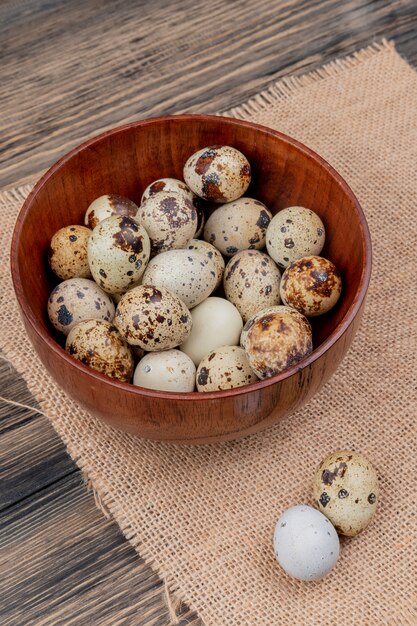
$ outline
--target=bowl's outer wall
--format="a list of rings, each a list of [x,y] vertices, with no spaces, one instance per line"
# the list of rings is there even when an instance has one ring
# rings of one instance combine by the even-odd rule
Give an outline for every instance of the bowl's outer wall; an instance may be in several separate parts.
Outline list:
[[[229,439],[255,431],[273,423],[281,416],[304,404],[334,371],[348,348],[358,326],[370,269],[370,253],[366,227],[353,194],[339,180],[323,160],[278,133],[234,120],[201,116],[181,116],[141,122],[112,131],[85,145],[64,158],[45,175],[27,200],[18,219],[12,246],[12,273],[19,304],[28,334],[46,368],[60,385],[85,408],[114,426],[153,439],[201,442]],[[241,150],[251,162],[253,181],[246,195],[260,199],[275,213],[282,208],[291,205],[307,206],[320,214],[326,226],[326,243],[322,254],[335,262],[342,275],[344,290],[339,304],[327,315],[312,320],[316,348],[337,329],[350,309],[350,323],[338,339],[317,359],[274,384],[249,386],[243,391],[206,396],[205,402],[192,400],[189,394],[172,395],[141,393],[140,389],[115,382],[92,372],[57,347],[47,319],[46,306],[50,291],[58,281],[48,269],[47,252],[52,234],[64,225],[82,223],[85,211],[92,200],[105,193],[120,193],[139,203],[142,192],[149,183],[160,177],[182,177],[182,165],[195,150],[214,144],[230,144]]]

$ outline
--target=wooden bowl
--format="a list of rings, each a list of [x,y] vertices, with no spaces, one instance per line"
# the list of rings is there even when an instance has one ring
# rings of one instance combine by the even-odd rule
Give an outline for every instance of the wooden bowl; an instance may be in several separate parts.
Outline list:
[[[13,282],[25,326],[30,339],[44,366],[60,386],[83,407],[112,426],[149,439],[188,443],[203,443],[230,440],[265,429],[306,403],[336,369],[350,345],[359,325],[371,271],[371,243],[365,217],[351,189],[328,163],[305,146],[283,134],[252,123],[222,117],[183,115],[144,120],[117,128],[89,140],[60,159],[39,181],[23,205],[14,230],[11,255]],[[47,252],[51,236],[64,225],[82,223],[86,209],[95,198],[106,193],[116,193],[129,197],[139,204],[143,189],[152,181],[161,177],[182,177],[183,164],[194,151],[213,144],[229,144],[243,151],[253,167],[252,182],[247,194],[264,202],[275,213],[288,205],[308,206],[320,215],[326,225],[326,243],[322,255],[331,259],[341,271],[344,290],[337,306],[328,314],[312,320],[315,349],[310,356],[283,373],[247,386],[221,392],[205,393],[176,393],[148,390],[114,380],[92,370],[67,354],[52,330],[47,315],[47,301],[50,291],[59,281],[48,269]]]

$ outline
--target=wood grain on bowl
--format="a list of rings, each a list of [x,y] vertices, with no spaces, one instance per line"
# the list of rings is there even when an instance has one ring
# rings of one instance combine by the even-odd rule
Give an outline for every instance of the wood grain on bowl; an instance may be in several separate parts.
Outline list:
[[[12,245],[12,272],[14,285],[27,332],[44,365],[55,379],[73,398],[90,411],[113,426],[150,439],[202,443],[232,439],[261,430],[306,402],[332,374],[343,357],[358,327],[370,276],[371,258],[370,239],[365,219],[357,201],[346,183],[323,159],[301,144],[280,133],[252,123],[222,117],[185,115],[151,119],[123,126],[92,139],[66,155],[44,175],[24,204],[15,227]],[[252,182],[247,194],[264,202],[273,213],[289,205],[304,205],[318,213],[326,225],[327,239],[322,255],[331,259],[342,273],[343,294],[334,310],[313,321],[315,351],[307,359],[281,374],[248,386],[222,392],[199,394],[175,394],[143,389],[112,380],[89,369],[66,354],[51,331],[46,312],[47,298],[56,281],[47,268],[47,249],[53,233],[66,224],[82,223],[86,208],[97,197],[106,193],[125,195],[139,204],[142,192],[150,182],[161,177],[181,178],[184,163],[195,150],[212,144],[227,144],[236,147],[246,155],[252,167]]]

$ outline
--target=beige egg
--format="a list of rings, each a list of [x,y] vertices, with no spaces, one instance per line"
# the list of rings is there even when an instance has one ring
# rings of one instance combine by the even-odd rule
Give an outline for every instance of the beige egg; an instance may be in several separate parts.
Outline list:
[[[148,352],[167,350],[177,346],[185,340],[190,333],[192,324],[191,314],[183,302],[174,294],[164,288],[158,288],[147,285],[141,285],[130,290],[123,295],[117,307],[114,323],[123,337],[130,345],[137,346]]]
[[[271,306],[279,305],[280,301],[280,284],[281,274],[277,266],[267,254],[256,250],[244,250],[239,252],[231,258],[226,267],[223,282],[226,298],[235,305],[245,322],[259,311]]]
[[[163,287],[169,290],[180,298],[190,310],[208,297],[216,287],[217,275],[214,262],[198,251],[186,249],[181,250],[171,250],[160,254],[151,259],[143,276],[143,283],[154,286],[158,288]]]
[[[123,196],[115,194],[107,194],[99,197],[90,204],[86,212],[84,222],[90,229],[94,229],[98,223],[113,215],[126,216],[133,218],[135,218],[139,207],[131,200]]]
[[[205,356],[212,350],[221,346],[228,345],[238,345],[243,325],[242,319],[236,307],[226,300],[218,297],[209,297],[191,311],[192,323],[192,329],[187,339],[180,345],[180,349],[187,354],[197,366]]]
[[[168,250],[184,248],[193,237],[197,229],[198,219],[197,212],[191,200],[178,193],[162,191],[151,196],[141,204],[137,216],[138,221],[144,226],[151,240],[152,256]]]
[[[145,388],[163,391],[188,393],[194,391],[195,385],[195,374],[196,370],[194,362],[184,353],[176,349],[150,353],[143,357],[136,367],[133,380],[134,384]]]
[[[251,181],[251,169],[247,158],[238,150],[230,146],[211,146],[201,149],[190,156],[184,167],[183,173],[184,179],[190,189],[200,197],[206,200],[218,203],[230,202],[237,199],[245,193]]]
[[[93,369],[101,373],[124,382],[129,382],[132,378],[134,367],[134,361],[129,346],[122,338],[114,325],[107,321],[91,319],[77,323],[71,330],[66,341],[66,351],[74,358]]]
[[[216,275],[216,281],[215,290],[219,287],[222,282],[225,266],[225,262],[221,254],[214,246],[203,240],[196,239],[192,239],[187,245],[187,249],[196,251],[201,253],[214,263]]]
[[[276,306],[261,311],[245,323],[241,338],[241,344],[244,348],[251,368],[259,378],[268,378],[285,370],[296,364],[311,353],[313,348],[311,327],[307,319],[296,310],[283,306]]]
[[[281,298],[284,304],[294,308],[309,317],[317,316],[326,313],[336,304],[341,294],[342,284],[339,272],[332,262],[322,257],[314,256],[308,256],[296,261],[285,270],[282,276],[280,291]]]
[[[196,375],[197,386],[198,392],[208,392],[231,389],[255,382],[259,379],[251,369],[246,355],[244,349],[238,346],[223,346],[211,351],[199,364]]]
[[[87,256],[87,244],[92,231],[88,228],[78,225],[70,225],[62,228],[55,233],[51,240],[48,255],[49,264],[54,273],[60,278],[64,280],[76,277],[87,278],[91,277]]]
[[[246,197],[242,197],[237,200],[223,205],[215,210],[207,220],[204,230],[204,239],[216,247],[224,255],[230,257],[243,249],[262,249],[265,245],[266,231],[272,215],[262,202]]]
[[[273,217],[268,227],[266,235],[266,245],[268,253],[275,262],[281,267],[287,267],[296,260],[305,256],[312,255],[319,255],[325,243],[325,227],[320,217],[310,209],[298,206],[294,206],[283,209]]]
[[[51,322],[54,327],[65,335],[67,335],[75,324],[88,319],[99,319],[108,321],[112,321],[115,313],[115,308],[111,299],[94,281],[83,278],[73,278],[65,281],[56,286],[51,293],[48,300],[48,315]]]
[[[366,528],[375,512],[379,493],[378,477],[371,463],[359,453],[353,451],[339,450],[329,455],[321,462],[316,471],[313,486],[313,494],[319,509],[332,523],[338,532],[347,536],[354,536]]]
[[[87,249],[90,269],[93,277],[103,290],[111,294],[123,293],[138,282],[143,274],[150,256],[150,241],[147,233],[143,226],[130,217],[122,217],[114,215],[102,221],[95,227],[89,240]]]

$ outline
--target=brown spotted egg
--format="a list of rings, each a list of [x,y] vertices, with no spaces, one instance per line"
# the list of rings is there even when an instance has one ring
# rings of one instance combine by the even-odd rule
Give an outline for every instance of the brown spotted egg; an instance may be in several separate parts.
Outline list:
[[[245,350],[250,366],[259,378],[268,378],[283,371],[296,364],[313,351],[312,334],[309,322],[302,314],[295,310],[285,306],[274,306],[259,312],[245,323],[241,336],[241,345]]]
[[[218,203],[230,202],[237,199],[245,193],[251,181],[251,169],[247,158],[238,150],[230,146],[211,146],[201,149],[190,156],[184,167],[183,173],[184,179],[190,189],[200,197],[206,200]]]
[[[123,295],[117,307],[114,323],[123,337],[130,345],[137,346],[149,352],[171,349],[183,342],[190,333],[192,325],[191,314],[183,302],[174,294],[164,288],[157,289],[156,287],[148,285],[141,285],[130,290]]]
[[[143,284],[152,285],[158,288],[163,287],[169,290],[180,298],[190,310],[195,306],[207,298],[215,288],[217,280],[217,275],[214,262],[198,251],[186,249],[180,250],[171,250],[160,254],[151,259],[143,276]]]
[[[153,352],[146,355],[137,365],[134,373],[133,384],[146,388],[174,392],[193,392],[195,387],[195,376],[196,368],[192,360],[184,353],[178,350],[174,349],[157,352]]]
[[[53,326],[60,332],[67,336],[74,325],[86,319],[99,319],[108,321],[112,321],[115,313],[115,308],[111,299],[94,281],[83,278],[74,278],[65,281],[56,286],[51,293],[48,300],[48,316]]]
[[[120,335],[116,327],[109,322],[95,319],[90,319],[78,323],[71,330],[66,341],[66,351],[74,358],[93,369],[101,373],[124,382],[129,382],[132,378],[134,367],[134,361],[129,347]]]
[[[168,250],[184,248],[193,237],[197,229],[198,221],[197,211],[191,200],[178,193],[162,191],[151,196],[141,204],[137,216],[138,221],[142,224],[148,233],[151,243],[152,256]]]
[[[273,217],[268,227],[266,235],[266,244],[267,250],[272,259],[281,267],[287,267],[296,260],[307,255],[319,255],[325,243],[325,228],[322,221],[318,215],[310,209],[298,206],[294,206],[283,209]]]
[[[192,239],[187,245],[187,249],[196,251],[202,254],[207,258],[214,263],[216,275],[216,284],[215,288],[219,287],[222,282],[225,266],[225,262],[221,254],[214,246],[203,240],[196,239]]]
[[[204,230],[204,239],[213,245],[224,255],[230,257],[243,249],[262,249],[265,245],[266,231],[271,219],[272,215],[262,202],[248,197],[242,197],[237,200],[223,205],[215,210],[207,220]]]
[[[247,357],[243,348],[236,346],[223,346],[211,351],[199,364],[196,375],[197,386],[198,392],[208,392],[231,389],[258,381],[257,377],[250,367]]]
[[[150,241],[147,233],[143,226],[130,217],[123,217],[114,215],[102,221],[95,227],[89,240],[87,249],[90,269],[93,277],[103,290],[112,294],[123,293],[139,281],[144,271],[150,256]]]
[[[85,225],[92,229],[96,227],[98,223],[113,215],[135,217],[139,208],[134,202],[127,198],[116,194],[107,194],[99,197],[90,204],[86,212],[84,220]]]
[[[335,305],[340,297],[342,285],[339,272],[332,262],[322,257],[314,256],[306,256],[296,261],[285,270],[282,276],[280,291],[281,298],[284,304],[294,308],[309,317],[317,316],[326,313]]]
[[[378,477],[371,463],[362,455],[353,451],[339,450],[329,455],[321,462],[316,471],[313,486],[313,494],[320,511],[327,516],[339,533],[348,536],[354,536],[366,528],[375,512],[379,493]]]
[[[91,277],[87,256],[87,244],[92,231],[88,228],[78,225],[71,225],[62,228],[55,233],[51,240],[48,255],[49,264],[54,273],[63,280],[76,277],[87,278]]]
[[[279,305],[280,301],[280,294],[279,290],[281,274],[277,266],[267,254],[256,250],[244,250],[239,252],[231,258],[226,267],[223,282],[226,298],[235,305],[245,322],[259,311],[269,306]]]

